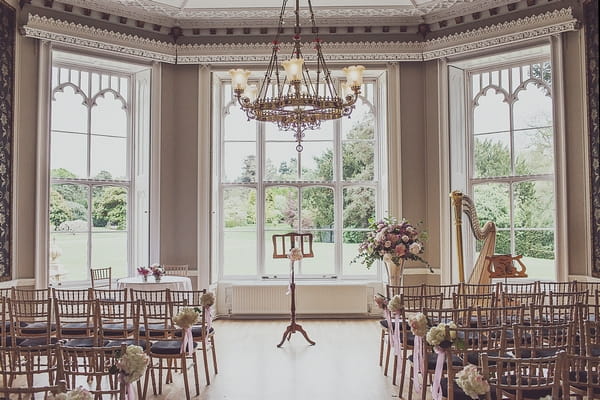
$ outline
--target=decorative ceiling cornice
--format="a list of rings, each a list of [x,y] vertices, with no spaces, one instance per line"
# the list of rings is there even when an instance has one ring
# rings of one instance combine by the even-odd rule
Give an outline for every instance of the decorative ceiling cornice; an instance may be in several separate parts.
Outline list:
[[[573,16],[571,8],[557,10],[488,26],[421,42],[383,41],[343,42],[325,43],[328,61],[332,62],[353,61],[364,63],[398,61],[422,61],[458,55],[486,48],[490,48],[576,29],[576,20]],[[27,23],[23,28],[24,34],[30,37],[83,47],[99,49],[115,53],[169,63],[190,64],[210,64],[261,63],[269,60],[272,44],[268,43],[247,43],[176,45],[168,42],[153,40],[41,16],[30,14]],[[284,54],[289,44],[282,44]],[[305,54],[306,58],[310,59],[310,54]]]

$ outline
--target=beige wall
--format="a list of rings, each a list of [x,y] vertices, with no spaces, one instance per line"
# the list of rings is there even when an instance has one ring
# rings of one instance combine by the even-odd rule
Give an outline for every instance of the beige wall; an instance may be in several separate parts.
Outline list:
[[[18,33],[16,45],[15,120],[13,155],[14,159],[13,174],[14,178],[13,183],[14,196],[13,201],[13,223],[15,228],[13,232],[13,279],[24,279],[34,277],[35,250],[35,237],[36,229],[35,220],[36,172],[37,124],[36,117],[38,105],[38,41],[22,37]],[[9,1],[19,13],[18,1]]]
[[[198,223],[198,192],[211,191],[209,182],[198,188],[198,142],[199,128],[198,111],[200,102],[210,98],[206,92],[199,95],[199,67],[194,65],[162,65],[161,111],[160,236],[160,261],[166,263],[188,263],[192,269],[197,268]],[[400,113],[400,130],[389,135],[401,135],[399,152],[401,159],[402,199],[391,199],[392,203],[401,204],[403,216],[413,222],[423,221],[430,236],[426,258],[435,266],[447,264],[449,258],[442,246],[444,237],[451,228],[444,210],[449,207],[446,192],[447,167],[439,151],[442,139],[440,132],[440,77],[438,60],[425,63],[401,63],[398,69],[400,87],[399,110],[388,110]],[[38,62],[36,41],[19,37],[17,45],[17,64],[15,145],[14,278],[34,278],[35,231],[35,197],[36,123]],[[581,205],[589,202],[583,189],[588,181],[585,124],[582,113],[584,109],[584,90],[583,71],[580,62],[583,56],[579,33],[573,32],[565,35],[564,48],[566,58],[565,105],[567,124],[566,164],[568,195],[568,209],[569,261],[571,274],[585,274],[589,263],[588,209]],[[203,131],[202,136],[211,134]]]
[[[162,65],[162,86],[161,141],[160,210],[161,214],[160,257],[161,263],[182,264],[189,264],[191,269],[197,269],[197,214],[198,200],[197,196],[198,176],[198,100],[209,98],[209,96],[198,96],[198,65]],[[204,190],[210,190],[209,186]]]

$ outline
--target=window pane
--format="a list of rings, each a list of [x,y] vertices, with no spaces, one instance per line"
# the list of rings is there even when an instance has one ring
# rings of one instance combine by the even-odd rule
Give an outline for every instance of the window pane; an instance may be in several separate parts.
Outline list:
[[[349,181],[370,181],[374,179],[374,156],[375,152],[374,145],[374,141],[345,141],[342,146],[343,158],[343,179]]]
[[[299,221],[298,204],[298,188],[287,186],[277,186],[275,187],[270,187],[265,190],[265,225],[267,229],[286,229],[285,233],[298,230]]]
[[[551,97],[547,96],[545,89],[537,87],[532,83],[527,85],[526,90],[522,90],[518,92],[518,96],[513,108],[514,126],[514,130],[551,126],[552,124],[552,101]]]
[[[550,181],[528,181],[514,184],[514,196],[515,210],[514,225],[518,228],[552,228],[555,226],[554,219],[555,212],[554,195],[554,184]]]
[[[488,89],[484,95],[480,96],[477,100],[478,104],[474,109],[474,114],[473,118],[474,122],[474,129],[473,131],[475,134],[506,131],[510,130],[509,115],[509,108],[508,103],[505,102],[505,97],[502,93],[497,93],[492,89]]]
[[[329,230],[325,231],[310,231],[313,235],[313,248],[314,258],[303,258],[301,266],[301,273],[306,274],[322,276],[327,276],[335,273],[335,257],[334,232]]]
[[[355,108],[351,115],[351,118],[341,118],[342,126],[342,139],[374,139],[375,123],[375,119],[373,114],[369,105],[363,102],[363,100],[359,98],[356,103]]]
[[[333,180],[333,142],[327,142],[305,142],[303,151],[300,153],[302,169],[302,180],[307,181],[329,181]]]
[[[554,160],[553,137],[552,127],[543,128],[524,130],[515,132],[514,138],[515,154],[516,158],[515,173],[517,175],[552,174],[554,169]]]
[[[251,188],[228,188],[223,191],[223,215],[225,228],[230,229],[235,229],[252,230],[256,228],[256,190]]]
[[[487,183],[474,185],[474,200],[480,223],[483,224],[488,221],[494,222],[498,228],[508,228],[510,225],[509,213],[510,209],[509,204],[509,185],[501,183]]]
[[[91,169],[90,174],[93,179],[127,179],[127,139],[115,137],[97,136],[91,135]]]
[[[257,238],[256,231],[248,231],[226,230],[223,235],[224,246],[223,259],[223,274],[228,276],[233,275],[255,276],[257,273],[257,266],[256,262],[257,252]],[[228,246],[231,244],[235,244],[233,249]]]
[[[317,140],[332,141],[334,137],[334,121],[326,121],[321,124],[320,129],[312,130],[308,130],[304,132],[305,134],[304,140],[307,141]],[[288,132],[287,134],[291,135],[293,140],[293,132]]]
[[[310,187],[302,189],[302,230],[314,228],[320,229],[325,228],[333,228],[334,220],[334,194],[332,188],[322,187]]]
[[[235,140],[252,141],[256,140],[256,123],[249,121],[246,115],[236,103],[228,108],[228,114],[226,114],[223,120],[223,124],[224,140]]]
[[[55,131],[61,131],[83,133],[87,133],[88,109],[84,103],[85,99],[81,94],[76,94],[73,87],[68,86],[63,89],[63,92],[56,92],[54,95],[54,100],[51,105],[51,129]]]
[[[52,184],[50,191],[50,204],[49,217],[51,230],[63,232],[85,232],[89,230],[88,223],[88,189],[85,185],[67,184]]]
[[[89,279],[87,266],[88,262],[87,258],[88,238],[87,233],[61,233],[51,233],[50,238],[50,250],[49,273],[50,282],[59,284],[58,283],[66,281],[83,281]]]
[[[105,230],[114,231],[122,231],[127,229],[127,222],[128,204],[127,189],[123,187],[113,186],[100,186],[94,188],[92,194],[93,207],[92,214],[94,231],[101,231]]]
[[[112,231],[110,232],[96,232],[92,234],[92,258],[91,267],[96,268],[112,267],[112,278],[128,277],[127,264],[128,266],[127,253],[127,232],[121,231]]]
[[[555,269],[554,232],[545,230],[541,231],[531,230],[519,230],[515,232],[516,248],[516,254],[525,256],[521,260],[527,268],[528,279],[540,279],[545,280],[552,279],[555,274]]]
[[[51,153],[50,157],[51,173],[53,177],[56,173],[61,174],[67,174],[71,177],[83,178],[87,177],[87,136],[82,134],[62,133],[53,131],[51,135]]]
[[[478,178],[487,177],[494,177],[509,176],[511,172],[510,139],[509,132],[504,133],[480,135],[474,137],[474,177]]]
[[[344,230],[343,235],[343,245],[342,249],[343,257],[342,263],[343,267],[344,275],[375,275],[377,272],[377,262],[369,269],[364,265],[358,262],[353,264],[352,261],[359,252],[359,246],[365,239],[368,233],[364,231]]]
[[[128,129],[127,118],[127,113],[123,102],[110,91],[101,96],[96,99],[96,103],[91,110],[91,133],[101,135],[116,136],[126,138]]]
[[[224,173],[223,182],[237,182],[241,183],[256,182],[256,150],[254,142],[226,142],[224,145],[224,153],[226,156],[223,162],[224,164]]]
[[[265,167],[265,180],[270,181],[297,181],[298,155],[293,142],[267,142],[265,145],[266,162]]]
[[[375,219],[375,206],[376,202],[375,191],[373,188],[360,186],[352,186],[343,189],[343,202],[344,206],[343,213],[343,228],[368,228],[369,224],[368,220],[371,218]]]

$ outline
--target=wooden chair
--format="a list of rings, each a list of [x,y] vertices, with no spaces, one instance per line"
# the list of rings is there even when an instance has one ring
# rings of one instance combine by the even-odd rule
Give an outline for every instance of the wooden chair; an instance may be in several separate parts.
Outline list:
[[[58,341],[67,346],[72,347],[93,347],[103,345],[99,341],[95,302],[87,297],[87,290],[84,290],[84,299],[65,299],[55,298],[53,302],[56,321],[56,337]]]
[[[454,293],[458,293],[460,284],[448,284],[442,285],[422,284],[422,295],[434,295],[439,293],[443,293],[443,298],[444,306],[452,307],[452,304]]]
[[[533,282],[519,283],[505,283],[499,282],[499,291],[507,293],[535,293],[542,292],[540,285],[538,280]]]
[[[562,377],[564,398],[568,399],[574,394],[579,400],[587,396],[587,399],[600,399],[600,357],[587,355],[575,354],[570,354],[566,353],[564,357],[563,372]]]
[[[447,335],[450,338],[453,333],[457,338],[446,351],[446,362],[447,378],[443,378],[441,382],[441,386],[443,397],[449,400],[470,399],[455,382],[456,375],[461,369],[470,364],[477,366],[481,374],[481,355],[484,354],[496,356],[507,356],[506,351],[503,347],[502,328],[495,326],[490,326],[478,328],[473,328],[457,326],[457,328],[448,328]]]
[[[176,265],[167,264],[163,265],[165,272],[166,275],[180,276],[187,277],[188,275],[189,264],[180,265]]]
[[[104,268],[90,268],[91,286],[93,288],[101,288],[112,289],[112,267],[106,267]]]
[[[99,343],[103,343],[103,347],[119,347],[124,344],[128,345],[132,344],[140,346],[145,350],[148,344],[140,339],[139,315],[140,301],[133,301],[98,298],[94,300],[95,306],[99,337]]]
[[[468,294],[462,293],[454,294],[453,305],[456,308],[464,308],[480,306],[483,307],[496,307],[498,302],[498,295],[494,292],[484,292],[480,293],[474,293]]]
[[[177,315],[180,310],[185,307],[191,307],[200,311],[200,315],[198,323],[192,327],[192,334],[194,339],[199,341],[198,350],[202,352],[203,358],[206,382],[210,385],[210,378],[208,360],[208,352],[212,352],[212,362],[215,375],[218,373],[217,360],[215,342],[215,331],[211,324],[209,328],[208,320],[209,316],[206,315],[201,303],[201,297],[206,293],[206,289],[194,291],[170,291],[170,297],[172,304],[173,316]],[[182,335],[182,330],[178,328],[175,332],[175,337],[180,338]]]
[[[15,342],[24,347],[33,346],[48,345],[57,341],[54,336],[56,332],[56,326],[53,322],[53,313],[52,300],[49,289],[33,290],[35,289],[28,290],[12,288],[11,295],[9,302],[9,308],[11,336]]]
[[[583,325],[584,327],[583,331],[584,333],[584,344],[583,349],[585,353],[583,354],[590,356],[600,357],[600,321],[584,321]]]
[[[24,399],[47,398],[54,394],[63,393],[67,390],[65,383],[62,379],[63,375],[62,364],[58,344],[22,347],[0,347],[0,398],[8,399],[13,398]]]
[[[541,304],[544,304],[544,299],[545,293],[540,291],[536,292],[505,292],[503,291],[500,296],[500,303],[502,307],[518,306],[522,305],[525,306]]]
[[[62,367],[67,385],[69,389],[73,389],[82,386],[89,390],[96,400],[100,400],[106,398],[113,398],[123,400],[126,398],[125,393],[126,385],[122,383],[119,375],[112,372],[110,368],[116,364],[120,355],[125,353],[127,345],[123,344],[119,347],[71,347],[66,345],[60,347]]]
[[[437,326],[440,322],[447,323],[453,322],[457,325],[468,326],[472,316],[472,308],[461,309],[445,308],[441,308],[423,308],[421,313],[425,314],[428,320],[432,326]],[[421,369],[423,373],[421,378],[422,388],[420,395],[422,400],[425,400],[426,396],[428,378],[432,377],[435,371],[438,357],[431,346],[426,342],[426,338],[423,338],[423,345],[421,351],[420,358],[422,361]],[[416,385],[414,381],[414,370],[417,366],[414,361],[417,349],[413,347],[413,354],[408,357],[409,363],[410,361],[408,399],[412,400],[413,392]],[[457,365],[462,365],[462,361],[454,356],[451,362]],[[450,337],[449,330],[446,337]],[[446,364],[442,367],[446,370]],[[400,396],[402,395],[402,391],[400,391]]]
[[[492,293],[496,295],[500,293],[500,283],[486,284],[476,284],[460,283],[458,293],[462,295],[486,294],[490,294]]]
[[[509,356],[493,356],[483,353],[481,359],[482,375],[487,378],[492,390],[485,395],[487,400],[506,398],[516,400],[537,400],[548,395],[553,399],[562,399],[561,388],[561,379],[563,362],[565,353],[560,352],[552,356],[537,358],[517,358]],[[493,398],[491,392],[495,392],[495,396]]]
[[[517,358],[524,358],[549,357],[562,351],[569,352],[573,352],[574,346],[574,338],[573,333],[574,324],[570,323],[564,324],[534,325],[520,325],[516,324],[512,327],[514,334],[514,353]]]
[[[589,296],[587,291],[582,291],[578,292],[576,291],[560,292],[556,292],[550,291],[548,294],[549,304],[554,305],[574,305],[579,303],[584,304],[588,304],[588,298]]]
[[[172,305],[167,291],[167,301],[158,301],[147,298],[141,300],[140,329],[141,338],[149,344],[148,353],[151,359],[146,373],[142,398],[146,397],[149,376],[152,375],[153,389],[154,395],[162,394],[163,374],[165,367],[163,361],[167,362],[166,368],[167,372],[164,382],[168,384],[173,382],[172,371],[178,369],[182,372],[186,397],[187,400],[191,399],[188,374],[188,354],[181,352],[181,340],[176,338],[174,334],[177,328],[172,324]],[[197,354],[194,350],[190,358],[195,380],[196,395],[199,396],[199,386]],[[158,382],[158,391],[155,382],[155,370],[159,371]],[[193,346],[195,351],[198,343],[194,341]]]
[[[548,294],[551,292],[571,292],[576,291],[577,284],[576,281],[559,282],[547,281],[540,281],[539,284],[540,290]]]

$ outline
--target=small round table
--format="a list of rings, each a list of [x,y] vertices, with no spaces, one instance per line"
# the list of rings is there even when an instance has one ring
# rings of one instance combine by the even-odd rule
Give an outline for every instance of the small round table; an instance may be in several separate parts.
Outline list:
[[[159,282],[154,281],[156,280],[151,275],[145,283],[140,275],[135,277],[120,278],[116,284],[117,289],[128,288],[139,290],[159,290],[168,289],[178,291],[188,291],[192,290],[192,286],[191,279],[187,277],[175,276],[163,276]]]

